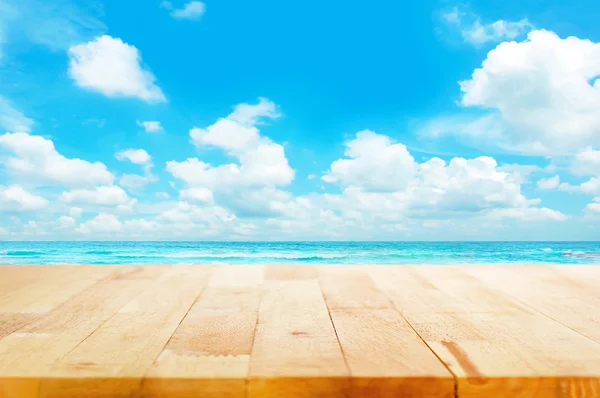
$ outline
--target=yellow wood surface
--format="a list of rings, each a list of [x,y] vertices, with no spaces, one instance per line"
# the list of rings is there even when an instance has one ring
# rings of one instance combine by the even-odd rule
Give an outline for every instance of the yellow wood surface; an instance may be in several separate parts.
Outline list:
[[[534,397],[539,398],[600,397],[600,266],[483,265],[475,266],[0,266],[0,398],[141,397],[252,397]]]

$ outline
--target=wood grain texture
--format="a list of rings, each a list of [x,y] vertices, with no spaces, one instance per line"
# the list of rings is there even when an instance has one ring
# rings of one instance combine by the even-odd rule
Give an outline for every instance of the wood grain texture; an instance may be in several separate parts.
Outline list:
[[[45,380],[42,386],[42,394],[44,398],[84,396],[92,398],[101,397],[129,397],[140,389],[143,378],[205,286],[208,279],[208,273],[203,269],[191,267],[171,268],[157,278],[155,282],[136,296],[65,356],[53,364],[50,374],[52,378]]]
[[[459,397],[487,397],[492,396],[531,397],[570,397],[575,390],[585,394],[573,396],[593,396],[599,391],[600,345],[550,318],[520,303],[514,298],[486,285],[455,267],[436,268],[432,267],[415,267],[408,270],[386,270],[381,274],[387,274],[389,278],[378,278],[400,311],[404,313],[409,322],[457,378],[457,389]],[[432,293],[430,302],[439,303],[440,311],[435,311],[435,307],[427,307],[425,311],[415,312],[413,306],[399,294],[401,287],[408,289],[424,289],[419,293],[424,301],[428,299],[427,293]],[[448,300],[454,298],[451,304],[444,305],[440,302],[444,297]],[[392,286],[389,280],[405,281]],[[551,299],[551,292],[546,290],[546,298]],[[521,278],[518,272],[513,274],[514,279]]]
[[[66,355],[111,317],[138,293],[152,282],[156,277],[164,272],[166,268],[152,267],[145,268],[133,267],[120,267],[109,275],[33,321],[0,340],[0,377],[0,397],[15,398],[41,397],[42,393],[40,387],[41,381],[48,377],[54,363]],[[32,272],[43,267],[27,270]],[[59,272],[62,267],[56,267]]]
[[[317,280],[303,280],[301,281],[283,281],[266,284],[260,308],[257,328],[250,363],[250,374],[248,397],[297,397],[301,396],[328,397],[345,396],[349,374]]]
[[[0,398],[142,397],[149,398],[278,397],[295,398],[324,397],[536,397],[543,398],[600,397],[600,266],[467,266],[0,266]]]
[[[204,291],[175,332],[144,380],[143,397],[167,397],[176,392],[177,396],[194,397],[217,397],[232,398],[245,396],[250,358],[262,292],[261,285],[257,283],[256,287],[233,287],[211,286]]]
[[[600,273],[595,266],[571,266],[567,267],[551,267],[531,266],[495,267],[477,268],[471,267],[465,268],[464,272],[474,277],[487,286],[508,295],[531,308],[540,312],[600,343]],[[519,273],[519,278],[515,280],[514,275]]]

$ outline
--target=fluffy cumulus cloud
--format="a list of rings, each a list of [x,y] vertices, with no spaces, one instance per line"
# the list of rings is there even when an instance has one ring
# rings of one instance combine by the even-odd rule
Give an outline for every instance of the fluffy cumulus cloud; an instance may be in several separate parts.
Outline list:
[[[180,198],[184,201],[189,201],[193,202],[195,201],[207,204],[212,204],[214,201],[213,194],[211,190],[206,188],[196,187],[191,188],[180,190]]]
[[[181,8],[175,8],[170,1],[164,1],[160,4],[164,8],[170,10],[170,15],[174,18],[179,19],[196,20],[200,19],[206,10],[206,6],[203,2],[197,1],[191,1],[187,3]]]
[[[415,161],[404,145],[392,142],[389,136],[376,134],[368,130],[357,133],[356,138],[346,143],[345,155],[349,158],[336,160],[331,166],[329,171],[321,178],[328,183],[338,182],[344,186],[357,186],[376,191],[391,191],[403,189],[413,178],[417,168]]]
[[[455,7],[442,13],[442,19],[451,26],[459,30],[462,37],[465,41],[475,45],[480,45],[490,42],[498,42],[515,39],[532,29],[533,26],[528,19],[522,19],[518,21],[513,21],[499,20],[489,23],[483,23],[479,16],[465,9]]]
[[[7,236],[29,239],[44,233],[74,239],[386,239],[414,238],[428,239],[432,230],[444,237],[467,236],[477,238],[479,233],[522,223],[558,223],[569,218],[560,211],[543,206],[540,199],[526,196],[522,188],[531,173],[548,173],[537,166],[514,164],[499,165],[491,156],[418,159],[405,146],[391,137],[367,130],[361,131],[344,143],[344,155],[323,168],[319,183],[324,190],[295,195],[290,187],[296,172],[289,166],[284,147],[263,134],[265,123],[275,121],[280,115],[277,105],[265,98],[254,103],[237,105],[230,114],[205,127],[190,129],[190,142],[204,154],[215,150],[234,161],[214,164],[197,157],[166,162],[166,170],[171,176],[170,187],[177,193],[131,192],[137,178],[152,178],[153,159],[147,151],[137,147],[116,151],[115,158],[144,169],[144,175],[122,174],[117,185],[114,176],[103,164],[68,158],[58,153],[50,139],[22,133],[0,135],[0,147],[7,152],[0,160],[10,176],[28,184],[0,186],[0,210],[24,217],[23,221],[0,224]],[[594,170],[595,152],[590,148],[583,150],[573,167],[588,173]],[[587,206],[586,213],[591,215],[597,206],[595,201]],[[560,179],[538,185],[560,185]],[[44,193],[45,199],[29,187]],[[36,212],[43,216],[36,220]]]
[[[560,176],[556,175],[548,178],[540,179],[537,183],[537,187],[541,189],[548,190],[550,190],[558,188],[560,184]]]
[[[499,218],[520,212],[542,219],[560,219],[555,212],[536,207],[541,200],[526,198],[520,189],[523,179],[518,171],[502,171],[493,158],[484,156],[473,159],[454,158],[447,162],[439,158],[432,158],[422,163],[417,163],[403,145],[392,142],[389,137],[369,132],[361,132],[351,141],[346,144],[348,158],[335,161],[324,177],[324,181],[341,184],[343,191],[340,195],[323,195],[328,203],[348,217],[368,218],[374,215],[379,219],[386,218],[395,222],[408,218],[461,217],[488,215],[497,209],[504,209],[493,217]],[[388,176],[381,179],[370,177],[377,175]]]
[[[74,46],[69,49],[69,74],[78,86],[101,93],[110,97],[133,97],[141,99],[147,102],[165,102],[166,98],[162,91],[155,83],[156,77],[141,65],[141,54],[136,47],[123,42],[121,39],[104,35],[92,41]]]
[[[181,162],[175,161],[167,162],[167,170],[175,177],[183,181],[191,187],[202,188],[212,190],[224,190],[282,186],[288,185],[294,179],[294,170],[289,166],[283,146],[261,135],[257,126],[262,119],[268,118],[272,119],[278,116],[276,105],[267,99],[261,99],[256,105],[244,104],[238,105],[230,115],[205,128],[194,128],[190,131],[191,143],[200,148],[212,148],[220,150],[232,157],[237,159],[238,163],[232,163],[214,166],[197,158],[191,158]]]
[[[141,127],[148,133],[160,133],[164,131],[164,129],[159,121],[137,121],[137,125]]]
[[[151,157],[145,150],[141,149],[126,149],[116,153],[115,157],[119,160],[125,161],[125,160],[138,165],[146,165],[151,163]]]
[[[587,205],[586,206],[586,211],[587,211],[594,214],[600,214],[600,196],[594,198],[592,203],[590,203]]]
[[[576,175],[584,176],[589,175],[595,175],[600,176],[600,150],[595,150],[591,147],[586,147],[584,150],[576,154],[573,159],[570,168],[572,173]]]
[[[58,153],[52,141],[43,137],[22,133],[8,133],[0,136],[0,148],[8,151],[11,155],[4,157],[0,157],[0,165],[9,173],[23,181],[38,185],[89,186],[99,184],[112,184],[114,177],[104,164],[99,162],[91,162],[77,158],[68,158]]]
[[[22,187],[17,185],[13,185],[9,186],[0,186],[0,210],[3,212],[13,212],[34,211],[39,210],[47,206],[49,202],[44,198],[31,193],[27,191]]]
[[[60,195],[59,200],[67,204],[88,204],[102,206],[121,206],[129,204],[132,200],[124,190],[118,186],[112,185],[114,186],[100,186],[93,189],[78,189],[64,192]]]
[[[143,149],[126,149],[116,153],[115,157],[119,160],[124,161],[128,161],[134,164],[142,166],[144,173],[143,175],[133,174],[123,174],[119,179],[119,184],[127,189],[135,191],[141,189],[148,184],[157,181],[157,177],[153,175],[152,171],[153,165],[151,156]]]
[[[122,228],[122,223],[115,215],[101,212],[95,217],[82,224],[77,228],[77,232],[84,234],[98,234],[99,236],[103,236],[107,234],[112,234],[120,232]]]
[[[196,158],[190,158],[184,161],[167,161],[167,169],[175,178],[184,182],[185,187],[180,194],[181,199],[209,203],[214,200],[231,210],[243,215],[266,216],[274,214],[270,202],[271,195],[280,195],[284,193],[278,189],[290,184],[294,178],[295,173],[288,163],[283,146],[260,134],[259,126],[266,120],[280,117],[276,104],[262,97],[256,104],[243,103],[236,106],[231,114],[224,118],[220,118],[213,124],[205,128],[193,128],[190,132],[191,141],[197,148],[220,150],[238,162],[218,165],[213,165]]]
[[[558,183],[559,177],[555,176],[557,184],[548,189],[558,188],[561,191],[591,195],[596,195],[600,194],[600,151],[595,150],[590,147],[588,147],[577,154],[570,159],[569,170],[573,175],[580,177],[587,177],[587,179],[578,184],[574,184],[567,182]]]
[[[600,43],[573,37],[562,38],[552,32],[544,30],[536,30],[529,33],[526,40],[519,42],[504,42],[489,52],[481,67],[475,70],[470,79],[460,82],[462,94],[462,105],[469,107],[478,107],[494,111],[501,117],[496,122],[503,124],[494,129],[502,132],[506,139],[503,145],[518,151],[537,154],[574,153],[593,143],[600,143],[600,81],[595,79],[600,73]]]

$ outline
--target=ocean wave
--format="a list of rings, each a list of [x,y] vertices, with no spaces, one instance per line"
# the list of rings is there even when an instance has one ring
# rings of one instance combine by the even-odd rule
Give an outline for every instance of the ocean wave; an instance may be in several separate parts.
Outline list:
[[[583,258],[596,258],[600,259],[600,252],[565,252],[561,254],[564,256],[569,256]]]
[[[90,250],[92,251],[87,251],[82,254],[86,255],[110,255],[114,253],[113,251],[103,250]]]
[[[347,254],[333,254],[317,253],[313,255],[307,256],[306,253],[291,253],[287,254],[274,252],[259,252],[255,253],[239,252],[216,253],[202,252],[181,252],[177,253],[166,253],[159,257],[186,258],[212,258],[216,259],[239,258],[243,258],[260,259],[264,258],[271,259],[278,259],[297,260],[299,259],[317,257],[323,259],[331,259],[346,258]]]
[[[172,263],[171,259],[182,259],[176,263],[183,264],[197,262],[210,263],[242,262],[246,261],[254,263],[262,261],[267,262],[281,261],[288,262],[292,261],[305,262],[342,260],[350,257],[343,255],[332,256],[310,255],[300,255],[290,256],[292,255],[276,256],[272,255],[268,256],[264,256],[260,254],[250,255],[240,255],[226,254],[212,255],[176,256],[167,254],[163,255],[156,255],[152,256],[142,255],[121,255],[110,257],[116,260],[128,260],[143,259],[147,261],[151,258],[159,260],[162,262]]]
[[[39,256],[48,255],[52,253],[46,252],[33,251],[23,250],[9,250],[2,253],[2,254],[9,257],[20,257]]]

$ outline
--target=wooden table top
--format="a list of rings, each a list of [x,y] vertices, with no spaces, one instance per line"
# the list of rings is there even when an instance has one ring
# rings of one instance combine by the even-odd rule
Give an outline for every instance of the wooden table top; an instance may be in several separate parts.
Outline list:
[[[481,265],[475,266],[296,266],[0,266],[0,398],[67,397],[335,397],[600,397],[600,266]]]

